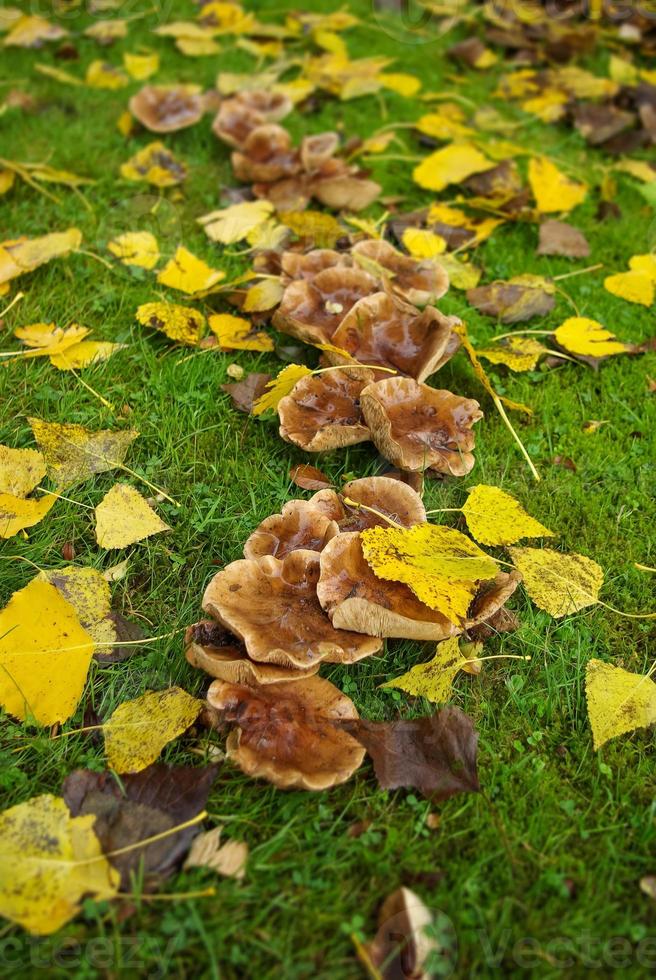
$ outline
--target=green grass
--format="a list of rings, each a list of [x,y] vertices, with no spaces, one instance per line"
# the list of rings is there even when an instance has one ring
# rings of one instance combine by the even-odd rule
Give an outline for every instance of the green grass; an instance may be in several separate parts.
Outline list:
[[[639,889],[640,876],[655,872],[653,735],[642,730],[593,752],[584,696],[585,663],[593,656],[644,673],[654,659],[655,624],[621,618],[598,606],[556,622],[518,593],[510,603],[522,619],[519,632],[489,641],[487,654],[531,655],[531,661],[492,660],[478,678],[459,676],[453,700],[473,717],[480,732],[481,795],[459,796],[436,808],[412,793],[379,791],[368,763],[348,784],[322,794],[281,792],[223,765],[208,805],[210,820],[252,848],[246,881],[219,880],[197,869],[169,881],[167,894],[218,886],[214,899],[140,902],[126,918],[119,903],[94,905],[54,937],[37,941],[5,923],[0,928],[0,974],[83,978],[114,976],[348,978],[360,975],[349,933],[374,934],[377,908],[387,893],[404,883],[451,920],[456,938],[454,976],[603,975],[621,967],[624,976],[643,976],[654,966],[655,906]],[[202,589],[220,565],[240,557],[243,541],[259,522],[299,492],[288,483],[289,468],[307,457],[278,438],[276,424],[236,414],[219,388],[232,361],[249,370],[277,369],[275,357],[250,354],[187,356],[134,323],[135,308],[158,295],[152,277],[76,255],[39,270],[20,282],[27,296],[4,320],[3,349],[13,348],[12,330],[23,322],[76,320],[94,329],[94,337],[130,344],[105,364],[86,370],[83,377],[117,408],[113,415],[74,379],[42,361],[13,362],[0,371],[2,443],[31,446],[27,415],[99,428],[128,423],[141,431],[127,462],[181,503],[157,507],[174,530],[128,550],[129,574],[114,587],[114,605],[154,635],[174,633],[120,664],[92,668],[84,701],[104,717],[123,701],[173,683],[202,695],[207,679],[186,665],[179,630],[199,617]],[[598,373],[572,364],[519,376],[494,375],[499,390],[534,407],[534,418],[515,422],[543,478],[537,485],[462,355],[445,366],[434,383],[481,399],[487,417],[477,428],[476,468],[468,479],[427,483],[427,507],[457,507],[473,483],[494,483],[515,494],[537,519],[559,532],[558,547],[591,556],[605,567],[604,601],[631,612],[654,609],[653,577],[635,570],[634,561],[655,565],[654,520],[656,398],[647,392],[646,375],[656,376],[654,354],[608,361]],[[35,115],[9,109],[0,119],[2,154],[15,160],[43,161],[96,179],[83,201],[69,190],[54,188],[59,205],[20,185],[0,201],[0,223],[5,237],[40,234],[76,224],[84,233],[84,247],[100,254],[113,233],[150,226],[168,256],[180,241],[219,268],[237,269],[194,223],[197,216],[219,205],[221,187],[232,184],[228,152],[210,133],[208,121],[165,139],[191,170],[181,193],[167,194],[152,217],[154,194],[117,178],[119,164],[149,139],[120,137],[114,123],[138,84],[114,93],[68,87],[34,73],[35,61],[58,66],[51,46],[39,52],[9,50],[2,55],[6,89],[20,86],[44,104]],[[601,320],[622,339],[638,341],[653,333],[653,313],[605,293],[602,275],[625,268],[629,256],[654,247],[654,215],[629,179],[619,178],[620,220],[601,223],[595,217],[595,193],[573,215],[605,269],[562,283],[580,313]],[[54,741],[4,719],[0,747],[0,781],[6,806],[58,788],[75,767],[104,768],[102,749],[85,735]],[[63,543],[74,541],[77,563],[105,569],[126,555],[97,549],[88,510],[59,501],[40,526],[3,544],[1,601],[32,578],[33,566],[61,568]],[[96,56],[119,63],[122,51],[148,46],[163,55],[158,81],[213,83],[217,71],[253,71],[255,62],[226,38],[218,58],[186,59],[165,39],[149,34],[160,20],[156,12],[130,24],[129,38],[106,50],[78,35],[93,19],[75,10],[61,19],[75,34],[81,62],[62,66],[78,74]],[[440,54],[465,31],[412,44],[393,19],[358,2],[351,5],[364,22],[347,35],[350,53],[396,56],[395,69],[420,75],[426,91],[455,91],[454,66]],[[431,655],[430,644],[389,642],[384,657],[321,671],[351,696],[366,718],[389,719],[425,714],[432,706],[378,685]],[[311,115],[290,117],[294,135],[340,126],[346,136],[370,134],[385,122],[416,120],[425,106],[391,94],[342,104],[325,98]],[[535,256],[536,228],[510,224],[496,232],[477,254],[487,280],[527,272],[557,275],[584,264]],[[507,116],[523,121],[516,138],[541,147],[592,181],[607,161],[565,127],[545,127],[506,105]],[[312,459],[334,478],[380,472],[382,461],[368,445]],[[410,181],[410,163],[383,159],[371,168],[388,195],[404,194],[404,209],[432,200]],[[468,307],[463,294],[452,290],[440,308],[464,316],[476,340],[491,337],[497,327]],[[218,737],[203,735],[174,742],[162,755],[167,762],[194,764]],[[484,105],[502,68],[482,75],[463,72],[456,90]],[[95,506],[118,475],[105,473],[70,492],[82,504]],[[572,310],[561,295],[554,313],[529,327],[556,327]],[[168,20],[195,16],[192,3],[170,4]],[[575,460],[576,473],[551,462],[557,454]],[[609,420],[593,435],[581,428],[590,419]],[[602,53],[586,64],[605,72],[608,58]],[[358,820],[370,825],[359,838],[347,833]],[[431,810],[442,817],[436,831],[425,824]],[[149,9],[141,3],[126,5],[127,14]],[[404,134],[409,154],[424,153]],[[81,725],[82,705],[68,726]]]

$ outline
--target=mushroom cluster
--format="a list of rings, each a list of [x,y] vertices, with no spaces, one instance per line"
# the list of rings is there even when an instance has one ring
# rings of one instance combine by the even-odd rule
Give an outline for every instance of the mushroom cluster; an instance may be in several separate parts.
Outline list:
[[[281,787],[325,788],[348,779],[363,760],[362,746],[338,725],[340,721],[359,717],[351,701],[327,680],[316,676],[322,663],[348,665],[381,652],[385,637],[438,641],[481,627],[504,629],[503,606],[516,587],[520,575],[501,573],[492,581],[481,583],[464,619],[458,625],[421,602],[406,584],[378,578],[363,556],[360,533],[368,528],[393,523],[407,529],[427,522],[426,512],[420,494],[403,482],[385,476],[350,481],[341,490],[321,489],[308,500],[290,500],[280,512],[264,519],[244,543],[244,558],[230,563],[210,580],[201,603],[208,618],[188,627],[185,640],[187,660],[213,677],[207,699],[231,728],[226,753],[249,775],[263,777]]]
[[[294,146],[290,133],[279,123],[293,108],[291,100],[285,95],[257,90],[240,92],[222,102],[212,125],[214,135],[233,148],[231,160],[235,175],[239,180],[252,185],[254,196],[271,201],[279,211],[302,211],[312,198],[331,208],[358,211],[372,203],[381,191],[380,185],[371,180],[358,168],[337,155],[340,141],[337,133],[330,132],[304,137],[298,147]]]

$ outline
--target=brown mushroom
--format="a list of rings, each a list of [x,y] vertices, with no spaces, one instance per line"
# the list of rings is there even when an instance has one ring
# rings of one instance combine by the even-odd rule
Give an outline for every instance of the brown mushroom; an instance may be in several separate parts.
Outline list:
[[[373,379],[371,372],[361,369],[351,370],[344,368],[306,376],[299,380],[290,394],[282,398],[278,406],[280,425],[279,431],[282,438],[310,452],[320,452],[370,440],[370,434],[362,415],[359,402],[361,390]]]
[[[346,781],[361,765],[365,752],[360,743],[338,726],[341,721],[358,719],[358,714],[351,700],[327,680],[317,676],[292,684],[271,684],[264,686],[247,686],[215,681],[208,691],[208,704],[221,712],[224,720],[238,725],[228,736],[226,744],[227,755],[249,776],[266,779],[279,788],[301,788],[311,790],[322,790]]]
[[[241,91],[236,98],[241,104],[250,110],[258,112],[267,123],[278,123],[292,111],[293,103],[286,94],[260,89]]]
[[[423,306],[438,299],[447,292],[449,283],[447,272],[436,262],[430,259],[416,260],[396,250],[387,242],[380,240],[365,240],[355,244],[351,250],[357,264],[359,258],[364,260],[363,265],[368,268],[367,262],[375,262],[392,274],[391,283],[393,289],[401,294],[409,302],[417,306]]]
[[[342,267],[353,265],[349,253],[342,253],[329,249],[314,249],[310,252],[304,253],[289,251],[283,252],[280,260],[283,274],[286,282],[299,279],[313,280],[316,275],[326,269],[338,266]]]
[[[220,139],[227,144],[236,148],[242,147],[251,132],[267,122],[266,118],[257,110],[244,104],[240,99],[232,98],[222,102],[212,124],[212,131]]]
[[[435,472],[461,476],[470,472],[474,464],[472,451],[476,442],[471,426],[484,416],[477,401],[459,397],[448,391],[435,389],[409,378],[393,377],[367,385],[362,391],[360,398],[363,414],[377,448],[392,464],[406,470],[417,471],[429,468]]]
[[[277,329],[308,343],[324,343],[329,341],[343,318],[357,301],[375,290],[377,280],[362,269],[335,267],[329,267],[316,274],[311,282],[304,279],[292,281],[286,288],[279,307],[274,316],[273,323]]]
[[[431,955],[443,954],[444,948],[430,932],[430,927],[434,925],[433,914],[417,895],[406,887],[401,887],[388,896],[380,909],[378,917],[378,930],[375,937],[366,947],[366,953],[373,967],[368,972],[385,980],[398,980],[405,977],[414,980],[430,980],[435,975],[428,962]]]
[[[479,589],[470,606],[465,623],[467,629],[481,625],[492,619],[499,612],[516,589],[522,579],[521,573],[513,569],[510,573],[499,572],[496,578],[480,583]]]
[[[446,317],[433,307],[426,307],[421,314],[416,308],[385,292],[377,292],[358,301],[346,315],[333,335],[332,341],[334,345],[347,351],[359,362],[391,369],[421,381],[438,370],[457,350],[460,345],[459,337],[452,330],[453,325],[460,322],[457,317]],[[326,358],[334,363],[341,363],[340,356],[327,351]]]
[[[339,494],[330,489],[321,490],[313,495],[309,502],[315,510],[320,510],[323,515],[338,523],[340,531],[359,531],[370,527],[387,525],[387,520],[373,512],[375,510],[407,528],[426,521],[426,512],[420,495],[406,483],[384,476],[363,478],[346,483]],[[366,506],[363,509],[345,503],[347,499]]]
[[[315,588],[319,577],[319,555],[314,551],[298,550],[290,553],[282,561],[270,555],[257,560],[236,560],[214,576],[207,587],[203,599],[203,609],[244,641],[249,656],[256,661],[307,669],[322,661],[351,663],[379,651],[382,645],[377,639],[334,629],[319,603]]]
[[[403,584],[379,579],[370,568],[363,555],[359,532],[346,532],[338,535],[330,541],[320,556],[321,573],[317,587],[318,598],[336,628],[352,630],[376,636],[439,641],[463,632],[445,617],[419,601],[409,587]]]
[[[292,176],[301,170],[299,154],[293,147],[289,132],[279,125],[271,123],[258,126],[249,133],[240,149],[232,153],[231,159],[235,176],[240,180],[248,182],[260,181],[269,182]]]
[[[300,155],[304,170],[309,173],[318,169],[335,154],[339,146],[339,137],[337,133],[329,131],[312,136],[304,137],[300,146]]]
[[[199,121],[205,108],[199,86],[179,84],[180,85],[146,85],[129,100],[129,109],[133,116],[148,130],[159,133],[173,132],[190,126]]]
[[[257,683],[262,684],[280,683],[305,679],[315,673],[319,668],[319,662],[306,671],[274,664],[262,664],[250,659],[243,643],[222,626],[212,620],[203,620],[187,628],[185,636],[185,657],[192,666],[205,671],[212,677],[232,683],[241,684]]]
[[[268,554],[280,559],[295,550],[302,549],[320,552],[328,541],[339,532],[338,524],[326,517],[306,500],[290,500],[283,506],[280,514],[275,514],[265,519],[249,537],[244,546],[244,558],[255,560]]]

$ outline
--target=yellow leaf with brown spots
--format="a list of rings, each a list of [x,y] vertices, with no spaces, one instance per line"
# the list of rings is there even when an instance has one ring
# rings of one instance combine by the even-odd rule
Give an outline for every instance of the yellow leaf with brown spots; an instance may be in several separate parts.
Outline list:
[[[596,659],[591,659],[586,666],[586,693],[589,719],[593,734],[593,744],[595,751],[611,739],[639,728],[648,727],[656,722],[656,685],[650,676],[637,674]]]
[[[57,423],[28,417],[35,439],[44,456],[48,474],[60,489],[82,482],[91,476],[121,466],[129,446],[139,434],[135,429],[91,431],[77,424]]]
[[[477,349],[477,355],[495,364],[500,364],[506,366],[514,372],[522,372],[534,370],[541,356],[548,353],[548,349],[538,341],[532,338],[511,336],[495,342],[486,347]]]
[[[121,704],[103,725],[106,755],[109,766],[119,773],[140,772],[157,759],[165,746],[184,732],[193,724],[204,703],[176,686],[162,691],[148,692],[137,698]]]
[[[0,493],[0,538],[10,538],[22,530],[36,525],[42,520],[52,507],[57,499],[55,495],[48,495],[38,498],[25,498],[6,493]]]
[[[497,546],[513,544],[524,538],[548,536],[552,538],[555,534],[528,514],[514,497],[497,487],[488,485],[476,485],[468,490],[468,497],[462,509],[469,530],[473,537],[482,544],[489,546]]]
[[[140,305],[136,312],[136,318],[140,324],[160,331],[174,341],[190,346],[197,346],[204,332],[206,325],[205,317],[198,311],[192,308],[170,303],[154,302]]]
[[[209,327],[218,340],[221,348],[262,351],[272,351],[274,347],[273,339],[265,332],[256,330],[248,320],[228,314],[215,314],[208,318]]]
[[[46,473],[45,461],[41,453],[32,449],[16,449],[0,444],[0,493],[9,494],[19,497],[26,497],[40,482]]]
[[[102,499],[95,509],[96,525],[96,539],[100,547],[107,549],[123,548],[158,533],[172,529],[163,522],[138,491],[127,484],[115,484]]]
[[[432,660],[417,665],[407,672],[381,685],[380,688],[396,688],[414,696],[421,696],[434,703],[445,703],[450,700],[452,684],[458,672],[467,665],[467,659],[461,654],[458,638],[452,637],[438,644],[435,655]]]
[[[124,264],[152,270],[159,261],[160,255],[157,239],[151,232],[145,231],[123,233],[107,243],[108,250]]]
[[[510,548],[510,555],[515,566],[522,575],[526,590],[535,604],[557,619],[598,603],[599,592],[603,584],[603,570],[594,560],[578,554],[557,552],[550,549]]]
[[[184,163],[176,158],[172,152],[160,141],[154,141],[134,154],[129,160],[121,165],[120,172],[123,178],[130,181],[142,181],[160,188],[175,186],[185,180],[187,176],[187,169]]]

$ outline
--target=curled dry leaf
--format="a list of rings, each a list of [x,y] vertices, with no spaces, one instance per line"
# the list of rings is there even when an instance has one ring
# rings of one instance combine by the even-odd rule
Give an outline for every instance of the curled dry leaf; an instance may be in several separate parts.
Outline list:
[[[309,374],[297,381],[291,392],[280,400],[277,407],[280,421],[280,434],[282,438],[310,452],[319,452],[351,445],[369,440],[370,432],[364,420],[360,404],[361,391],[372,378],[372,373],[365,370],[352,370],[345,368],[313,375]]]
[[[269,556],[256,560],[235,561],[216,574],[207,587],[203,599],[203,609],[244,641],[249,656],[254,660],[305,669],[321,661],[351,663],[380,651],[382,644],[378,639],[346,631],[335,630],[320,605],[316,591],[320,570],[318,553],[305,550],[296,550],[282,560]]]
[[[312,667],[304,670],[251,660],[242,641],[213,620],[203,620],[187,628],[185,635],[185,656],[191,665],[204,671],[214,678],[236,684],[264,684],[298,680],[311,676],[319,670],[319,661]]]
[[[244,549],[244,557],[248,559],[256,559],[269,555],[281,559],[295,550],[302,549],[321,552],[329,540],[339,533],[339,527],[336,522],[324,516],[320,511],[313,507],[311,501],[299,500],[291,500],[284,504],[281,513],[272,515],[264,520],[245,542]]]
[[[332,481],[319,469],[308,464],[298,464],[291,469],[289,475],[291,482],[303,489],[315,491],[332,487]],[[2,458],[2,447],[0,447],[0,467]],[[0,481],[2,472],[0,468]]]
[[[164,133],[173,132],[193,125],[201,119],[204,110],[200,87],[196,85],[146,85],[128,101],[130,112],[145,128],[153,132]]]
[[[459,397],[446,390],[433,389],[410,378],[393,377],[367,385],[361,392],[360,401],[364,419],[370,431],[372,440],[383,456],[400,469],[418,471],[430,468],[436,472],[459,476],[467,474],[474,465],[473,449],[476,441],[471,427],[484,416],[476,401]]]
[[[436,939],[432,938],[427,931],[433,923],[433,917],[429,909],[416,894],[406,887],[401,887],[387,897],[378,912],[378,930],[375,937],[366,947],[367,956],[378,972],[382,980],[392,980],[396,978],[407,977],[413,980],[429,980],[433,975],[428,963],[431,953],[442,950]]]
[[[280,788],[301,788],[311,790],[322,790],[346,781],[362,763],[364,752],[357,740],[336,725],[348,721],[354,723],[359,716],[351,700],[327,680],[316,676],[293,684],[271,684],[264,686],[235,685],[215,680],[208,693],[208,703],[221,712],[225,720],[238,726],[229,735],[226,745],[227,754],[247,775],[266,779]]]
[[[467,301],[481,313],[488,316],[498,318],[501,323],[511,324],[528,320],[536,316],[544,316],[555,307],[555,287],[551,281],[543,277],[530,274],[523,274],[506,281],[499,280],[487,285],[474,288],[467,291]]]

